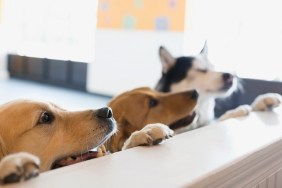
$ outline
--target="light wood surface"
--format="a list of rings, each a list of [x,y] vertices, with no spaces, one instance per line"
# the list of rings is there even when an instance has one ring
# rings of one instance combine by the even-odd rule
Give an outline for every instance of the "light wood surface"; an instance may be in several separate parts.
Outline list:
[[[7,186],[8,187],[20,188],[24,187],[33,188],[37,187],[44,188],[65,187],[69,188],[98,187],[163,187],[240,187],[257,185],[272,174],[279,171],[282,165],[282,110],[279,108],[272,112],[256,112],[247,117],[229,120],[192,131],[177,135],[160,145],[151,147],[138,147],[81,163],[63,168],[42,173],[39,177],[29,181],[15,185]],[[274,178],[273,188],[279,185],[279,178]]]

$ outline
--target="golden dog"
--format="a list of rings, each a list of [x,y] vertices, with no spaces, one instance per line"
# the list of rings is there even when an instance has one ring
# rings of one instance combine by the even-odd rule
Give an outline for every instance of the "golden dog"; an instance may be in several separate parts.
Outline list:
[[[152,145],[160,143],[163,140],[172,136],[173,134],[173,130],[177,131],[186,127],[194,120],[195,116],[194,109],[197,103],[198,94],[195,90],[176,93],[161,93],[146,87],[142,87],[125,92],[113,98],[108,104],[112,109],[114,113],[114,117],[117,122],[118,130],[117,134],[113,135],[106,143],[106,148],[112,152],[114,152],[142,145]]]
[[[90,159],[96,156],[95,152],[88,151],[99,146],[105,142],[116,130],[116,124],[111,109],[107,107],[95,110],[77,111],[67,111],[53,104],[49,103],[27,100],[17,100],[5,104],[0,107],[0,184],[23,181],[30,178],[38,175],[39,171],[45,171],[57,166],[62,166]]]
[[[97,152],[89,151],[90,149],[101,146],[104,142],[107,150],[114,152],[142,145],[154,145],[159,143],[173,135],[173,130],[176,130],[191,123],[195,117],[194,109],[197,103],[198,94],[195,90],[169,94],[165,94],[144,87],[135,89],[124,93],[112,99],[109,104],[110,108],[103,108],[96,110],[79,111],[75,112],[67,111],[51,103],[47,103],[28,100],[20,100],[11,102],[0,106],[0,184],[5,184],[15,182],[23,181],[31,178],[37,176],[39,172],[79,162],[97,157]],[[111,109],[111,107],[114,112],[114,117]]]

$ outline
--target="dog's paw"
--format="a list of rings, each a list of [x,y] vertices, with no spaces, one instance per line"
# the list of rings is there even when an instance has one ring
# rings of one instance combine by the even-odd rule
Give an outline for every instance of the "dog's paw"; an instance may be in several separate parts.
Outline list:
[[[232,110],[230,110],[226,112],[221,116],[220,115],[219,121],[222,121],[228,119],[239,117],[247,116],[251,111],[251,107],[248,105],[242,105]]]
[[[131,135],[126,141],[123,146],[122,150],[127,149],[138,146],[148,146],[155,145],[160,143],[164,140],[169,138],[172,137],[174,132],[167,126],[163,124],[158,123],[156,124],[149,124],[139,131],[136,131],[133,133]]]
[[[23,152],[19,152],[21,153],[17,153],[9,155],[3,158],[0,163],[0,184],[5,184],[14,183],[22,181],[25,181],[31,178],[38,176],[39,172],[39,168],[40,162],[39,158],[31,154]]]
[[[254,101],[251,106],[253,111],[264,111],[271,110],[276,107],[280,105],[282,101],[282,98],[280,94],[276,93],[266,93],[268,94],[263,94],[258,96]]]

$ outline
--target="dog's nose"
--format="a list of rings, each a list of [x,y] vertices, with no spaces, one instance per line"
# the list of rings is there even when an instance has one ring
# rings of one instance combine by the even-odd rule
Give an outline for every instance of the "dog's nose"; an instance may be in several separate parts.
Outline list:
[[[232,74],[228,73],[224,73],[222,76],[223,80],[226,82],[231,82],[233,78]]]
[[[191,98],[193,99],[197,99],[199,96],[198,92],[195,90],[193,90],[191,94]]]
[[[103,107],[105,108],[98,109],[97,112],[97,116],[103,118],[112,118],[113,116],[112,109],[108,107]]]

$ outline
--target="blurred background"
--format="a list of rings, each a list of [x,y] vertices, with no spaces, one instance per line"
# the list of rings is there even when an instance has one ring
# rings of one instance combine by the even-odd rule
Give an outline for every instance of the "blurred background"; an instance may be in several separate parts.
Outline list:
[[[282,18],[281,4],[279,0],[175,0],[56,0],[0,0],[0,102],[23,97],[36,97],[53,101],[68,107],[86,107],[106,105],[107,101],[113,96],[126,90],[142,86],[154,87],[161,74],[161,66],[158,54],[159,45],[165,46],[174,56],[198,54],[202,48],[205,40],[208,40],[209,58],[217,69],[232,72],[244,79],[246,84],[252,95],[241,94],[234,98],[238,103],[249,103],[254,96],[260,93],[271,91],[280,92],[281,73],[279,68],[282,58],[280,54],[282,39],[282,26],[279,22]]]

